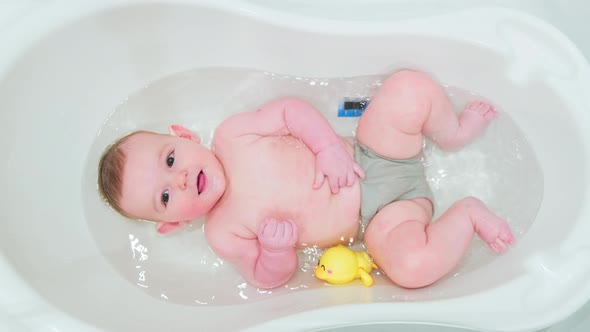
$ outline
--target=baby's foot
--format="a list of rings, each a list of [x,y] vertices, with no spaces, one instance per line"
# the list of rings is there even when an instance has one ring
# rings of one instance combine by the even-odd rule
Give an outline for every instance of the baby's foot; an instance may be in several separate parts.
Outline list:
[[[494,252],[499,253],[504,252],[508,247],[508,245],[514,244],[515,240],[508,224],[502,219],[493,214],[488,210],[475,218],[472,218],[476,232],[481,239],[488,244],[488,245]]]
[[[459,119],[461,130],[464,136],[470,140],[474,138],[482,132],[497,115],[497,111],[491,104],[481,101],[473,101],[468,103],[460,115]]]

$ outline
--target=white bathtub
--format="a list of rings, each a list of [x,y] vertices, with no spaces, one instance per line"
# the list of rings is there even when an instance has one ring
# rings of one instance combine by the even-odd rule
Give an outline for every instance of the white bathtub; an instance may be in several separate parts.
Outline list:
[[[587,237],[590,232],[590,211],[587,206],[590,108],[590,69],[578,49],[554,28],[524,13],[496,8],[442,11],[419,15],[386,14],[403,8],[377,1],[360,12],[376,14],[373,20],[355,16],[354,7],[337,10],[332,19],[289,14],[246,2],[209,1],[170,1],[155,4],[138,1],[64,4],[58,0],[3,26],[0,59],[0,102],[3,152],[0,248],[0,328],[11,331],[175,331],[252,329],[281,330],[307,330],[366,323],[404,322],[434,324],[499,331],[525,331],[544,328],[570,315],[590,298],[590,248]],[[193,69],[221,66],[253,68],[306,77],[337,77],[383,73],[402,62],[433,72],[446,83],[474,90],[503,106],[532,143],[544,173],[544,196],[536,220],[511,251],[484,265],[421,291],[419,301],[385,300],[379,296],[386,284],[366,289],[355,287],[315,287],[232,305],[181,305],[151,296],[121,276],[108,260],[108,248],[99,250],[87,222],[88,212],[82,199],[84,172],[99,130],[113,109],[133,92],[166,75]]]

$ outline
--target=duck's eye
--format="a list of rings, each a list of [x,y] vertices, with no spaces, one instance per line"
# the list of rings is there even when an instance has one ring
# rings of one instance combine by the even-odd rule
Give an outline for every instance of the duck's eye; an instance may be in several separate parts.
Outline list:
[[[325,272],[326,268],[325,270],[325,265],[321,265],[321,267]]]
[[[172,151],[168,156],[166,162],[168,166],[168,167],[172,167],[174,163],[175,158],[174,153],[174,151]]]
[[[162,195],[161,200],[164,206],[167,206],[167,204],[169,200],[169,194],[168,190],[167,190],[162,193]]]

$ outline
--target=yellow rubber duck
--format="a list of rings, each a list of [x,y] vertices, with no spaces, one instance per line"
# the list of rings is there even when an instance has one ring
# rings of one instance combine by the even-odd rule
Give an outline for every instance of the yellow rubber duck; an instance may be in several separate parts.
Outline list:
[[[368,287],[373,284],[373,279],[370,274],[372,268],[377,268],[368,253],[364,251],[355,251],[340,244],[326,250],[322,255],[315,270],[316,277],[329,283],[334,284],[344,284],[352,281],[355,279],[360,278],[363,284]]]

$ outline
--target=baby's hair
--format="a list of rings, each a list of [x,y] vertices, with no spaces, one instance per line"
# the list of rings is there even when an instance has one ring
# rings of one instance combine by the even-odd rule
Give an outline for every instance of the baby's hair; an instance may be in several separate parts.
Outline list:
[[[98,188],[101,195],[114,210],[126,217],[131,217],[121,208],[120,203],[122,192],[122,182],[123,170],[126,160],[126,156],[122,148],[125,142],[131,137],[145,131],[136,131],[121,138],[106,148],[99,162],[98,173]]]

